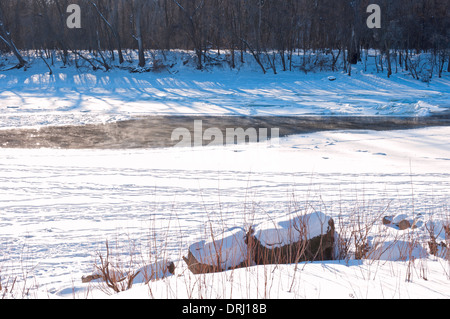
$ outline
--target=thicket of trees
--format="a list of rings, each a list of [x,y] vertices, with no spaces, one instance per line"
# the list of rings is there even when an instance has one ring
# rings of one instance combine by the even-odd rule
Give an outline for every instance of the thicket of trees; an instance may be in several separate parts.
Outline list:
[[[353,65],[361,58],[361,51],[369,48],[375,49],[388,60],[388,76],[391,71],[390,66],[391,52],[395,52],[395,57],[408,64],[408,54],[426,50],[434,54],[441,70],[449,57],[450,21],[448,0],[220,0],[0,0],[0,52],[13,52],[19,61],[18,67],[22,67],[27,63],[20,54],[21,50],[57,51],[64,60],[70,53],[81,54],[81,49],[97,53],[102,61],[104,52],[123,63],[123,49],[134,49],[139,51],[139,64],[142,68],[146,63],[144,52],[150,49],[166,50],[175,49],[187,49],[195,51],[197,68],[202,69],[208,57],[207,50],[228,50],[231,67],[243,57],[243,52],[250,52],[265,73],[266,68],[261,61],[281,60],[283,70],[291,69],[290,58],[297,50],[311,51],[328,50],[334,64],[339,58]],[[369,29],[365,23],[369,14],[365,11],[371,2],[381,6],[381,29]],[[68,14],[66,10],[70,4],[78,4],[81,8],[82,27],[78,29],[69,29],[66,24]]]

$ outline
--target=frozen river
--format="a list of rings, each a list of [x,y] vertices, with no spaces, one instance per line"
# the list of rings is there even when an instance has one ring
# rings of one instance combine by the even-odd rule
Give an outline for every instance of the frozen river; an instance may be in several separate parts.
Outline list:
[[[279,139],[278,143],[188,148],[92,149],[2,149],[0,155],[0,240],[1,244],[0,267],[2,280],[27,277],[26,285],[40,288],[53,293],[72,285],[80,285],[81,276],[91,273],[99,252],[104,252],[106,239],[123,256],[134,254],[137,263],[142,256],[161,255],[179,261],[189,245],[210,231],[209,227],[225,230],[235,226],[248,226],[293,210],[311,207],[341,219],[344,224],[358,216],[369,219],[376,216],[402,213],[411,216],[419,214],[438,220],[449,219],[450,155],[448,140],[450,128],[445,126],[396,131],[346,130],[305,133]]]

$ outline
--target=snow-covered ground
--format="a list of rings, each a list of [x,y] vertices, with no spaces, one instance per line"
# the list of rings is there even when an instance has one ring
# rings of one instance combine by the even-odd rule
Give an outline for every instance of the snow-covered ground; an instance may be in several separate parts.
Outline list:
[[[2,282],[1,297],[14,282],[14,298],[90,298],[105,297],[105,293],[97,283],[81,283],[81,276],[92,274],[107,241],[115,256],[125,263],[131,258],[136,269],[160,259],[175,261],[177,275],[147,284],[137,283],[130,290],[112,297],[128,298],[450,298],[450,265],[446,259],[428,254],[429,228],[433,225],[437,242],[448,242],[442,227],[450,221],[450,127],[432,127],[419,129],[376,132],[365,130],[320,132],[291,136],[259,144],[203,147],[126,150],[0,149],[0,275]],[[449,109],[449,77],[435,78],[428,84],[415,80],[403,73],[395,74],[392,78],[356,67],[351,76],[337,72],[261,74],[254,70],[202,72],[178,69],[171,72],[134,74],[119,70],[80,73],[73,68],[54,69],[55,75],[49,77],[45,66],[36,62],[30,69],[0,73],[0,128],[9,128],[109,122],[141,115],[167,114],[236,115],[362,115],[423,116]],[[345,236],[352,227],[372,225],[367,234],[369,243],[380,243],[385,249],[373,260],[357,261],[350,257],[345,260],[273,266],[257,266],[210,275],[192,275],[182,260],[191,244],[235,227],[247,228],[299,209],[311,209],[323,212],[335,219],[338,232]],[[382,224],[382,217],[391,215],[420,221],[417,228],[402,231]],[[427,254],[413,260],[395,249],[404,243]]]
[[[49,70],[39,58],[33,58],[28,71],[17,70],[0,73],[0,128],[96,123],[116,121],[142,115],[258,115],[265,116],[288,115],[369,115],[424,116],[450,109],[448,96],[450,80],[447,75],[442,78],[434,77],[429,84],[414,79],[406,72],[395,73],[388,80],[385,73],[377,73],[371,57],[366,72],[363,64],[354,66],[351,77],[341,72],[311,72],[307,74],[300,71],[288,72],[279,71],[276,76],[270,70],[264,75],[248,53],[245,65],[231,71],[225,62],[223,67],[215,67],[202,72],[194,70],[191,64],[183,65],[183,55],[175,55],[171,58],[174,66],[166,72],[132,73],[119,69],[106,72],[100,70],[95,72],[86,68],[77,69],[72,65],[61,69],[61,61],[52,67],[53,75],[49,75]]]
[[[105,254],[105,241],[125,260],[131,253],[138,265],[161,258],[175,260],[180,277],[167,278],[171,296],[186,296],[185,284],[195,282],[181,258],[187,254],[189,245],[208,235],[211,226],[219,232],[236,226],[247,227],[298,209],[311,207],[334,217],[343,230],[360,217],[362,225],[369,224],[378,217],[376,224],[387,232],[388,226],[381,226],[381,216],[404,214],[411,219],[422,213],[422,222],[434,221],[438,225],[449,221],[450,151],[448,140],[450,127],[438,127],[403,131],[378,132],[368,131],[345,131],[318,133],[281,139],[278,145],[259,144],[216,147],[137,150],[2,150],[0,157],[1,181],[1,197],[0,201],[2,254],[1,263],[2,279],[12,276],[30,275],[27,284],[45,292],[45,296],[73,297],[73,291],[79,291],[79,297],[93,297],[92,286],[81,283],[81,277],[92,273],[99,253]],[[326,284],[330,279],[336,286],[336,297],[348,297],[350,293],[358,297],[450,297],[449,265],[442,259],[428,256],[423,263],[414,267],[413,283],[406,283],[407,262],[392,260],[357,262],[353,261],[327,262],[301,266],[295,280],[306,279],[307,285],[289,294],[285,285],[293,280],[294,267],[282,266],[279,278],[274,275],[270,297],[333,297]],[[397,239],[420,238],[425,250],[429,236],[423,226],[410,232],[388,228]],[[258,281],[251,273],[273,273],[264,267],[259,270],[239,270],[235,276],[245,276],[251,286]],[[127,292],[136,297],[148,296],[148,287]],[[248,287],[240,287],[242,295],[256,296]],[[227,275],[208,275],[223,284]],[[421,266],[425,268],[429,280],[420,279]],[[203,283],[207,297],[212,288],[206,279]],[[164,297],[167,290],[157,292],[152,288],[157,297]],[[445,233],[439,232],[438,242],[445,241]],[[158,288],[167,282],[150,284]],[[235,284],[246,285],[237,278]],[[230,287],[220,287],[228,293]],[[184,283],[177,285],[177,278]],[[241,296],[235,288],[236,297]]]

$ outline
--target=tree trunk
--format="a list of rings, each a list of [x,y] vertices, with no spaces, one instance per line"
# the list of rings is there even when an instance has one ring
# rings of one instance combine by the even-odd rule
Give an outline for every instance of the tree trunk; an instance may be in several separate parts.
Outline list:
[[[136,37],[135,38],[138,44],[139,67],[145,67],[146,61],[145,62],[144,46],[142,36],[141,15],[142,17],[142,6],[138,6],[135,10]]]
[[[116,40],[117,44],[119,58],[119,62],[121,65],[124,61],[122,50],[121,40],[119,34],[116,29],[105,17],[100,11],[97,6],[92,0],[91,3],[94,7],[95,8],[97,13],[100,17],[105,23],[108,27]],[[118,11],[117,5],[117,1],[115,2],[114,15],[118,14],[117,13],[117,9]]]
[[[390,51],[390,47],[386,41],[385,43],[386,56],[387,64],[387,75],[389,79],[392,74],[391,59]]]
[[[450,72],[450,53],[448,56],[448,63],[447,72]]]
[[[0,7],[0,40],[2,40],[10,49],[11,50],[18,61],[18,65],[15,67],[19,69],[25,66],[27,63],[18,50],[13,41],[10,34],[5,25],[5,21],[3,15],[2,9]]]

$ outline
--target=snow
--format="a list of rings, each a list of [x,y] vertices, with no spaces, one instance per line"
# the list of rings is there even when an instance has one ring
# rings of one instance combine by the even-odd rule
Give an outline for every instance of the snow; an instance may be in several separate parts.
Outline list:
[[[129,299],[146,299],[150,298],[163,299],[177,298],[184,299],[196,299],[201,298],[214,300],[224,298],[237,300],[242,299],[258,300],[271,299],[417,299],[447,299],[449,287],[447,278],[443,279],[443,269],[447,266],[438,261],[425,261],[424,265],[414,264],[418,271],[420,266],[426,266],[427,280],[419,279],[417,273],[413,274],[415,280],[409,283],[405,281],[408,271],[408,264],[395,262],[373,263],[365,261],[354,261],[349,263],[333,261],[324,263],[315,262],[302,265],[297,269],[290,265],[268,265],[235,270],[224,273],[202,275],[201,280],[190,274],[180,280],[172,277],[164,281],[156,282],[151,285],[151,290],[146,286],[140,286],[117,295],[112,298]]]
[[[315,212],[307,214],[303,212],[295,212],[275,220],[269,220],[255,227],[255,236],[263,246],[272,248],[285,246],[297,241],[306,239],[308,240],[318,236],[325,235],[327,231],[328,223],[332,219],[321,212]]]
[[[147,115],[250,115],[254,116],[311,115],[358,115],[423,116],[448,111],[450,107],[448,96],[450,81],[447,75],[442,78],[434,77],[429,84],[416,80],[405,72],[396,73],[389,80],[384,73],[376,73],[374,65],[369,65],[366,71],[363,65],[354,66],[351,77],[341,72],[311,72],[307,74],[298,71],[261,74],[251,55],[245,56],[247,63],[233,71],[227,66],[211,68],[202,72],[193,70],[190,64],[184,65],[179,52],[166,53],[168,65],[175,65],[167,72],[131,73],[118,68],[107,72],[99,71],[95,72],[82,68],[77,70],[74,66],[62,67],[58,63],[51,69],[55,72],[51,76],[43,61],[35,56],[28,71],[15,70],[0,74],[0,128],[17,127],[33,127],[47,125],[63,125],[112,122]],[[330,81],[330,76],[336,80]]]
[[[449,243],[444,228],[449,223],[450,155],[450,127],[429,127],[416,129],[383,131],[347,130],[319,132],[283,137],[269,143],[188,148],[116,150],[2,149],[0,153],[0,272],[2,283],[1,297],[26,298],[310,298],[450,298],[450,265],[442,248],[440,256],[431,255],[428,244],[432,231],[437,243]],[[422,116],[449,111],[449,77],[435,78],[428,84],[412,79],[402,72],[387,80],[384,74],[364,72],[362,66],[356,67],[351,76],[337,72],[261,74],[249,69],[191,72],[179,66],[170,73],[129,73],[122,70],[107,72],[78,72],[72,68],[56,69],[53,76],[46,75],[47,70],[36,61],[29,70],[0,73],[0,128],[103,123],[145,115],[212,115],[357,115]],[[217,247],[211,236],[221,241],[221,265],[226,268],[235,266],[241,259],[229,259],[246,252],[242,236],[248,228],[285,230],[279,222],[298,210],[310,210],[333,218],[340,237],[345,238],[363,228],[370,251],[364,260],[355,260],[355,247],[350,245],[350,255],[340,260],[284,265],[253,266],[213,274],[193,275],[181,258],[198,247],[216,257]],[[113,257],[128,269],[152,269],[151,265],[171,260],[176,264],[175,275],[147,283],[140,276],[131,289],[119,294],[106,290],[102,282],[82,283],[81,278],[96,271],[100,255],[105,256],[105,241],[113,248]],[[382,225],[383,216],[392,216],[393,221],[418,221],[414,229],[400,230],[394,225]],[[17,277],[16,289],[11,296],[5,291]]]
[[[92,273],[99,253],[105,254],[105,240],[124,261],[131,255],[135,256],[136,269],[142,268],[149,259],[169,259],[175,261],[180,281],[188,281],[191,275],[182,260],[191,245],[211,236],[229,230],[228,235],[243,233],[241,229],[264,224],[269,218],[277,220],[292,211],[309,207],[325,212],[336,220],[337,233],[343,232],[357,217],[370,222],[382,213],[387,216],[402,214],[411,219],[421,212],[424,223],[415,230],[404,231],[381,225],[381,218],[368,234],[370,244],[382,243],[373,254],[381,255],[361,263],[366,268],[368,263],[386,262],[373,267],[379,269],[375,281],[390,288],[389,280],[401,281],[407,290],[394,291],[384,288],[383,293],[393,297],[420,296],[424,289],[437,289],[428,297],[448,298],[449,286],[447,261],[428,254],[423,258],[428,276],[442,277],[438,282],[416,278],[413,283],[404,283],[407,259],[398,256],[416,256],[426,250],[429,237],[424,222],[435,223],[438,243],[446,239],[442,227],[448,223],[450,150],[447,140],[450,133],[448,126],[412,130],[383,132],[365,131],[321,132],[282,138],[278,145],[259,144],[213,147],[130,150],[1,150],[0,161],[2,174],[0,185],[2,191],[0,195],[2,252],[1,273],[21,277],[25,268],[26,274],[39,282],[36,294],[44,292],[44,296],[72,298],[75,289],[79,298],[95,298],[95,289],[81,282],[81,277]],[[357,289],[370,288],[375,283],[352,277],[358,268],[350,258],[350,267],[344,261],[319,264],[301,264],[300,268],[311,269],[312,273],[298,272],[301,278],[314,276],[324,267],[333,274],[335,270]],[[322,297],[326,278],[326,273],[309,296],[305,290],[288,296]],[[266,272],[268,268],[255,269],[233,271],[253,282],[259,281],[251,273]],[[417,239],[419,249],[412,254],[405,251],[411,238]],[[221,281],[231,274],[204,275],[206,280]],[[171,277],[151,284],[159,287],[164,284],[177,285]],[[129,294],[143,292],[145,288],[133,290]],[[223,260],[233,253],[225,250]],[[183,297],[183,283],[177,291]],[[369,294],[383,297],[380,291]],[[294,270],[286,270],[290,279]],[[426,287],[415,292],[415,286]],[[394,278],[386,276],[392,270]]]
[[[201,241],[190,246],[189,250],[193,255],[197,261],[203,264],[214,266],[218,266],[223,270],[234,268],[238,266],[247,259],[247,246],[245,242],[246,231],[242,228],[236,227],[225,232],[217,237],[215,236],[208,236],[210,237],[208,241]]]

